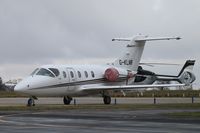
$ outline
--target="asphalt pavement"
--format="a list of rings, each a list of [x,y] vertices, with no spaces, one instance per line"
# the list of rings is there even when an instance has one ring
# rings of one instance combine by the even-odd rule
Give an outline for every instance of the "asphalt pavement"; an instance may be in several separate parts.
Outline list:
[[[199,122],[200,124],[200,119],[190,119],[170,118],[163,114],[171,112],[178,112],[183,110],[133,110],[135,111],[127,110],[89,110],[79,110],[53,111],[49,111],[35,112],[31,111],[19,112],[21,111],[13,112],[0,112],[0,131],[6,133],[6,132],[13,133],[33,133],[37,132],[48,133],[62,132],[77,133],[100,133],[104,132],[113,133],[131,133],[135,132],[140,133],[176,133],[189,133],[187,132],[195,133],[199,133],[200,129]],[[186,111],[198,111],[196,110],[184,110]]]
[[[171,117],[167,115],[168,113],[189,111],[194,112],[200,111],[200,109],[185,109],[181,110],[175,109],[146,109],[142,110],[119,109],[115,109],[110,106],[106,109],[87,109],[87,105],[85,109],[47,110],[41,111],[37,110],[19,111],[0,111],[0,132],[9,133],[33,133],[37,132],[48,133],[62,132],[77,133],[104,133],[102,132],[111,133],[131,133],[135,132],[140,133],[181,133],[199,133],[200,129],[200,118],[181,118]],[[155,98],[116,98],[117,104],[152,104]],[[27,101],[27,98],[0,98],[0,106],[12,106],[25,105]],[[98,97],[85,97],[83,98],[75,98],[78,107],[78,104],[103,104],[102,98]],[[44,106],[58,104],[62,104],[62,98],[40,98],[36,101],[36,105]],[[157,103],[191,103],[191,98],[157,98]],[[199,98],[195,98],[193,102],[199,102]],[[115,100],[113,97],[112,104],[114,104]]]

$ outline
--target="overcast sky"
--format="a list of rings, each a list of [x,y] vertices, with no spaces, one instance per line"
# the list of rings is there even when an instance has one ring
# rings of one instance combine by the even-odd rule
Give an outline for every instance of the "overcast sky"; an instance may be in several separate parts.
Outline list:
[[[194,71],[199,78],[200,40],[200,0],[34,0],[30,1],[24,0],[0,0],[0,75],[5,81],[11,79],[18,78],[22,78],[30,74],[34,68],[44,64],[89,63],[105,63],[113,60],[118,57],[123,52],[125,45],[110,41],[115,37],[129,37],[140,33],[154,37],[161,36],[181,36],[183,39],[179,41],[169,41],[149,42],[145,47],[144,53],[142,57],[142,61],[155,62],[159,62],[184,63],[186,59],[196,59],[196,65]],[[166,69],[157,69],[153,68],[154,71],[166,73],[171,73]],[[178,73],[180,67],[175,67],[172,71]],[[196,85],[200,80],[197,79]]]

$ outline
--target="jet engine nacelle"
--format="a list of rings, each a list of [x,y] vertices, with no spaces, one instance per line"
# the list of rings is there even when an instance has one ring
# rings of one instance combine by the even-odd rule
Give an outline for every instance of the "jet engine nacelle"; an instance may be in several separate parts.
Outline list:
[[[134,72],[125,70],[126,69],[119,69],[121,68],[117,69],[113,67],[109,68],[107,68],[104,73],[104,77],[107,78],[105,79],[111,82],[114,82],[120,80],[128,80],[134,78],[136,75]]]
[[[108,68],[107,70],[106,68],[105,74],[104,74],[106,79],[109,81],[113,82],[117,80],[119,77],[119,71],[115,68]]]

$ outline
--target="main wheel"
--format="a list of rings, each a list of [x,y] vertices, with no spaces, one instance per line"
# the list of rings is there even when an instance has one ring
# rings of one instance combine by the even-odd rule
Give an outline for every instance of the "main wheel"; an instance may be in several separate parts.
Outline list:
[[[103,98],[104,104],[110,104],[111,102],[111,97],[109,96],[104,96]]]
[[[66,105],[69,105],[71,102],[72,98],[67,96],[68,97],[64,97],[63,99],[63,103]]]
[[[27,106],[31,107],[29,106],[35,106],[35,104],[34,99],[30,98],[29,97],[27,104]]]

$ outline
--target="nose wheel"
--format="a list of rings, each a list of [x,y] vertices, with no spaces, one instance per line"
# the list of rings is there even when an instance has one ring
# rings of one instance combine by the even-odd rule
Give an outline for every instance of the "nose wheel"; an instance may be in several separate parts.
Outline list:
[[[63,98],[63,102],[65,105],[69,105],[71,103],[72,99],[71,97],[67,96]]]
[[[104,96],[103,98],[104,104],[110,104],[111,102],[111,97],[109,96]]]
[[[35,102],[33,98],[29,98],[27,104],[27,106],[31,107],[29,106],[35,106]]]

